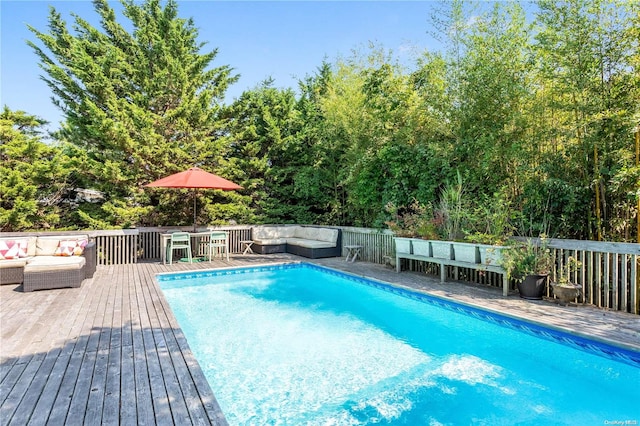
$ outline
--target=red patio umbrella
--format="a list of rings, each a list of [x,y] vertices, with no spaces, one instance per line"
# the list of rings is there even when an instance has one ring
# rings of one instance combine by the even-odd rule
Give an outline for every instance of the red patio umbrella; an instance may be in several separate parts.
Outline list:
[[[196,230],[196,202],[195,189],[209,189],[232,190],[242,189],[242,187],[232,182],[214,174],[205,171],[197,167],[192,167],[185,171],[174,174],[160,179],[145,185],[147,187],[180,188],[185,188],[194,189],[194,233]]]

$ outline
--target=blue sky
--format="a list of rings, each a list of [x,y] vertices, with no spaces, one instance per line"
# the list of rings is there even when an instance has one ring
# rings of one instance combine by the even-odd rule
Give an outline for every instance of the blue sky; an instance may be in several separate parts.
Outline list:
[[[410,64],[417,51],[436,49],[436,44],[429,34],[430,16],[435,3],[423,1],[401,2],[369,1],[346,2],[336,1],[259,1],[179,1],[179,15],[185,18],[192,17],[200,32],[199,41],[208,42],[206,50],[218,48],[219,52],[213,66],[229,65],[242,77],[227,92],[226,103],[230,102],[244,91],[254,87],[267,77],[274,77],[276,87],[297,87],[297,80],[314,73],[325,57],[332,64],[339,56],[349,56],[351,51],[373,42],[393,51],[400,61]],[[70,12],[76,13],[98,27],[98,20],[89,0],[63,1],[26,1],[0,0],[0,62],[1,66],[0,103],[14,110],[22,110],[50,121],[55,129],[62,115],[50,101],[51,94],[47,85],[39,79],[41,73],[36,55],[26,44],[26,40],[36,41],[26,24],[46,32],[50,4],[62,15],[69,25],[73,22]],[[113,7],[118,9],[119,2],[112,2]],[[120,18],[121,23],[127,23],[126,18]]]

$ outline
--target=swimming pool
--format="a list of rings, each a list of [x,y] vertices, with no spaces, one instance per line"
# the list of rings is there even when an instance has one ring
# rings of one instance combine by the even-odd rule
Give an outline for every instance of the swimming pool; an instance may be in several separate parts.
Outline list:
[[[266,267],[160,275],[158,281],[230,425],[289,424],[293,425],[430,424],[609,424],[640,421],[640,353],[603,344],[477,309],[309,264],[291,264]]]

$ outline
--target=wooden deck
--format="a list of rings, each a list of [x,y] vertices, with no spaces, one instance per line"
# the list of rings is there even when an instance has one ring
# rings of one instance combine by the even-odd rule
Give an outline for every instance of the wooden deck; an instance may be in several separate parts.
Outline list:
[[[236,255],[228,262],[165,265],[152,263],[99,267],[93,279],[85,281],[80,289],[64,289],[22,293],[20,286],[4,285],[0,289],[0,423],[20,425],[69,424],[227,424],[207,382],[154,278],[157,273],[219,267],[254,265],[307,259],[289,255]],[[502,297],[500,290],[459,283],[440,284],[437,277],[405,272],[399,274],[383,266],[364,262],[346,263],[342,258],[315,260],[319,264],[370,277],[555,327],[640,350],[640,318],[635,315],[606,311],[587,306],[564,307],[549,301],[534,302],[522,300],[515,295]]]

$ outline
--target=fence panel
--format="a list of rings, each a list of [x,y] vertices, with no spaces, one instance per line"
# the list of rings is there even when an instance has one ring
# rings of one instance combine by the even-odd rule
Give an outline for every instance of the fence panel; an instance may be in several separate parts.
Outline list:
[[[394,235],[391,231],[365,228],[347,227],[341,227],[342,233],[342,245],[358,245],[362,246],[361,253],[361,260],[374,263],[385,264],[385,256],[394,257],[394,243],[393,239]],[[346,255],[343,248],[343,256]]]
[[[640,256],[640,244],[551,239],[548,246],[559,252],[565,252],[577,257],[582,264],[580,272],[573,275],[574,282],[581,285],[583,289],[582,301],[602,308],[640,314],[640,307],[638,301],[638,294],[640,290],[640,278],[637,273]],[[561,257],[557,257],[556,267],[551,276],[556,276],[559,268],[563,265]]]
[[[128,264],[137,263],[138,255],[138,229],[119,230],[93,231],[89,232],[90,236],[95,240],[96,244],[98,265],[107,265]]]

